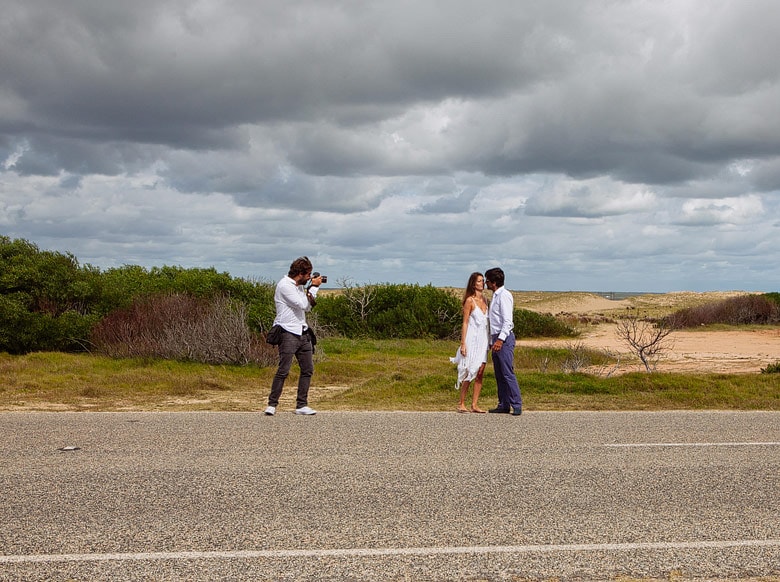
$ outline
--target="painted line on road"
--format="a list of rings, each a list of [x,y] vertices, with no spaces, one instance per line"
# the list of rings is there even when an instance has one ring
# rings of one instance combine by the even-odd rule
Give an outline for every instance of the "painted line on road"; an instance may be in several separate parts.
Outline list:
[[[736,447],[759,446],[780,446],[780,442],[775,442],[772,441],[768,442],[705,442],[683,443],[665,443],[661,442],[653,443],[607,443],[602,446],[614,448],[642,448],[655,447],[659,448],[664,447]]]
[[[0,555],[0,564],[128,561],[185,560],[241,559],[309,558],[316,557],[373,557],[473,554],[523,554],[565,552],[615,552],[645,550],[703,550],[712,549],[780,547],[780,539],[763,540],[735,540],[713,541],[581,544],[556,544],[500,546],[390,548],[363,548],[296,550],[256,550],[156,552],[126,553],[64,554],[20,555]]]

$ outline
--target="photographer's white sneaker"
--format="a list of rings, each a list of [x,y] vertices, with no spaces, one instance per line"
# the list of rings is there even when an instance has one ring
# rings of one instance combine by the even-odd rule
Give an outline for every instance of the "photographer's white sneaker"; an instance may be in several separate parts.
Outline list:
[[[265,409],[264,414],[270,416],[274,416],[275,414],[276,408],[273,406],[269,406]]]
[[[307,406],[303,406],[305,407],[298,408],[295,410],[295,414],[300,415],[312,415],[316,414],[316,410],[314,410]]]

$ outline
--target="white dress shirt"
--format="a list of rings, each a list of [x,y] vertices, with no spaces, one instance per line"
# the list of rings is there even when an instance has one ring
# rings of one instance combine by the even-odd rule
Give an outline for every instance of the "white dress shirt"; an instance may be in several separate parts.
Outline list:
[[[513,320],[514,302],[512,294],[502,286],[494,292],[490,303],[489,312],[490,334],[494,335],[498,334],[498,339],[504,342],[513,329]]]
[[[278,282],[275,291],[274,298],[276,309],[276,316],[273,325],[279,325],[288,332],[300,336],[308,328],[304,314],[312,309],[307,296],[307,291],[303,285],[297,285],[294,279],[286,276]],[[312,286],[308,292],[315,298],[319,288]]]

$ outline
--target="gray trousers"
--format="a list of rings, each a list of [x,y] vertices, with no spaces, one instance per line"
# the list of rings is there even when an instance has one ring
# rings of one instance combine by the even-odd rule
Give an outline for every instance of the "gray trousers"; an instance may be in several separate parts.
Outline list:
[[[314,368],[313,363],[313,349],[308,332],[299,336],[283,330],[281,343],[279,347],[279,365],[273,380],[268,400],[268,406],[278,406],[279,400],[294,357],[297,359],[300,369],[296,405],[297,409],[308,405],[308,393]]]

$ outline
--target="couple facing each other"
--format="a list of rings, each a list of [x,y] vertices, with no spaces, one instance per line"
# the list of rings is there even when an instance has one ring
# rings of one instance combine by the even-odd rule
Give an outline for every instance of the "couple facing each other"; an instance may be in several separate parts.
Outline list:
[[[514,357],[515,337],[513,333],[513,320],[514,302],[512,294],[504,288],[504,271],[499,268],[491,268],[483,274],[476,272],[470,275],[463,298],[463,317],[460,346],[456,355],[451,361],[457,365],[458,375],[457,385],[460,391],[459,412],[469,412],[465,405],[465,400],[470,384],[474,384],[471,411],[475,413],[505,413],[519,416],[522,412],[522,399],[517,379],[514,373]],[[478,400],[481,390],[488,349],[491,351],[497,385],[498,401],[496,408],[485,411],[478,407]],[[494,293],[489,305],[483,293],[485,286]]]

